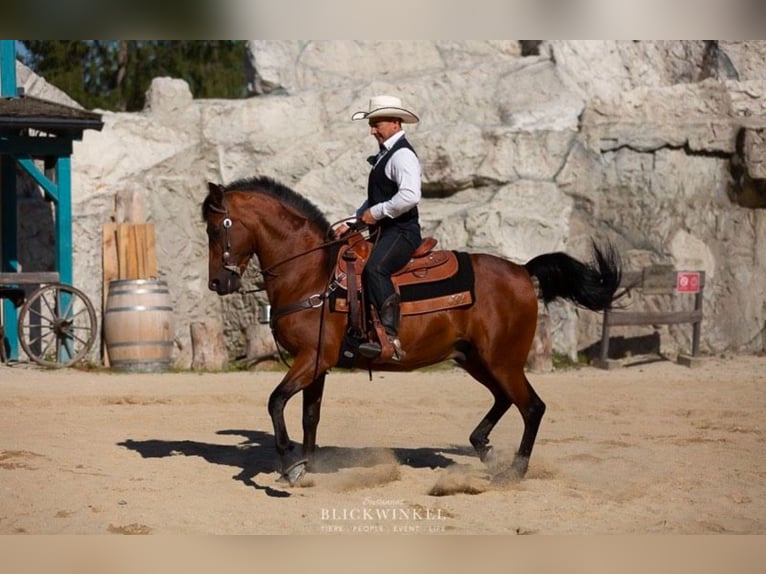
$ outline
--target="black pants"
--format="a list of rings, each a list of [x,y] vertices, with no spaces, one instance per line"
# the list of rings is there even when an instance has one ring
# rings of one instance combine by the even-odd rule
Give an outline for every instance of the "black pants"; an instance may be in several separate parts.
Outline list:
[[[392,227],[381,230],[380,235],[374,247],[363,272],[363,281],[369,301],[379,312],[384,301],[396,292],[391,279],[391,275],[406,265],[421,242],[419,226],[408,226],[403,228],[399,227]]]

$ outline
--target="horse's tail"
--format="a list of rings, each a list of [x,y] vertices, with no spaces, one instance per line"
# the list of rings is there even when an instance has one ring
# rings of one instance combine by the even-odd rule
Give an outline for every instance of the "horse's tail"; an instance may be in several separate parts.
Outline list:
[[[603,251],[593,242],[593,263],[585,264],[562,252],[548,253],[537,256],[525,264],[527,271],[538,280],[543,301],[547,304],[558,298],[565,298],[580,306],[596,311],[609,308],[614,300],[622,275],[620,258],[615,248],[609,243]]]

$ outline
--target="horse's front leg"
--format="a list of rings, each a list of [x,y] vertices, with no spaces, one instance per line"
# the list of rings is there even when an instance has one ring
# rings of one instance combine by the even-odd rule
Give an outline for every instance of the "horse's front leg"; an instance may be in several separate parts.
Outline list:
[[[314,382],[313,378],[315,366],[314,357],[299,354],[287,374],[271,394],[268,405],[268,410],[273,424],[276,450],[280,458],[282,476],[287,479],[292,487],[306,472],[306,459],[303,454],[295,452],[287,430],[284,418],[284,410],[289,399],[298,392],[309,387]]]
[[[307,461],[307,470],[311,471],[313,465],[316,447],[316,436],[317,428],[320,418],[321,403],[325,381],[325,374],[323,373],[307,387],[303,391],[303,454]]]

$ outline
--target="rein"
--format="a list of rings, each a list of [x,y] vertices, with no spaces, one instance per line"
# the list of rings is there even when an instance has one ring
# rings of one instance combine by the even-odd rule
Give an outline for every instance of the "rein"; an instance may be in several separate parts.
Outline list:
[[[222,223],[225,238],[224,249],[222,256],[223,268],[241,277],[242,273],[238,266],[232,264],[230,260],[231,242],[229,230],[232,226],[233,222],[228,213],[228,209],[219,207],[213,205],[209,205],[209,209],[224,216]],[[286,258],[258,271],[265,278],[267,274],[275,276],[274,269],[284,264],[316,251],[338,244],[343,243],[347,240],[342,238],[340,239],[330,240]],[[350,220],[355,218],[346,218],[334,223],[331,227],[343,222]],[[255,290],[249,290],[244,292],[256,292],[263,289],[257,289]]]
[[[339,286],[345,275],[344,274],[337,278],[329,280],[326,288],[323,292],[311,294],[305,299],[284,307],[272,311],[269,323],[279,354],[280,358],[285,365],[289,367],[276,338],[276,323],[278,319],[299,311],[323,307],[328,298]],[[242,278],[242,273],[238,266],[231,262],[231,241],[230,232],[233,222],[226,208],[213,205],[208,205],[209,209],[214,212],[223,215],[222,225],[224,232],[224,249],[222,255],[223,268]],[[346,237],[325,242],[279,261],[265,268],[259,270],[259,274],[265,279],[267,275],[278,276],[273,270],[278,267],[306,255],[347,241]],[[331,225],[331,229],[336,225],[355,219],[351,217],[340,220]],[[263,292],[263,288],[242,291],[245,293]],[[320,323],[319,341],[321,346],[323,319]]]

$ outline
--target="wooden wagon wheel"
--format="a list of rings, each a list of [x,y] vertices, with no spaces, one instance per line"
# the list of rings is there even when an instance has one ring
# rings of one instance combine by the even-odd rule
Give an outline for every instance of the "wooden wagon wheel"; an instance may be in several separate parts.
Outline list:
[[[92,348],[97,335],[97,318],[93,305],[83,292],[69,285],[53,282],[38,289],[25,301],[18,315],[18,327],[19,341],[23,349],[29,357],[40,365],[57,368],[70,366],[82,360]]]

